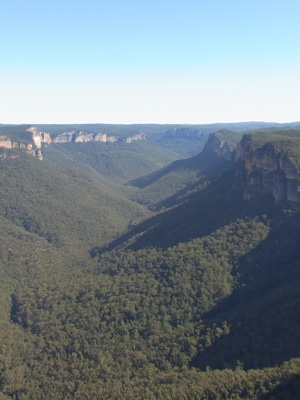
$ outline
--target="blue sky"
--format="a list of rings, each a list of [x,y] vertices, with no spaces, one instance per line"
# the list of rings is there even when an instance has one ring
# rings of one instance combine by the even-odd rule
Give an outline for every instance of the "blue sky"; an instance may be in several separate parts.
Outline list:
[[[283,122],[300,120],[300,2],[296,0],[279,1],[275,0],[197,0],[174,1],[166,0],[139,1],[53,0],[0,0],[1,9],[0,40],[1,61],[0,66],[0,123],[203,123],[259,120]]]

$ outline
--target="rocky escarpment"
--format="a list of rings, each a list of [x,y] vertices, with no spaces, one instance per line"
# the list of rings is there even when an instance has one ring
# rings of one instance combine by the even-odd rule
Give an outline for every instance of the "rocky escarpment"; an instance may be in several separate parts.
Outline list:
[[[36,142],[30,143],[26,143],[28,144],[13,141],[11,140],[7,137],[3,135],[1,136],[0,137],[0,147],[7,149],[20,149],[25,151],[29,154],[37,157],[42,160],[43,158],[40,148],[40,145],[38,148],[35,143]],[[1,156],[2,160],[3,159],[7,158],[7,154],[3,153]]]
[[[238,146],[236,154],[236,159],[238,163],[236,176],[235,187],[242,189],[244,198],[248,199],[252,198],[258,194],[268,194],[273,196],[276,202],[287,201],[296,202],[300,202],[300,178],[299,169],[296,161],[290,152],[280,150],[274,143],[270,142],[264,143],[258,147],[251,147],[252,135],[245,135]]]
[[[233,160],[233,153],[235,149],[234,146],[230,146],[230,144],[225,140],[221,140],[218,135],[217,133],[213,133],[211,134],[210,134],[206,143],[204,147],[203,151],[213,154],[219,157],[221,157],[229,161]]]
[[[32,133],[32,139],[37,148],[39,149],[42,147],[42,143],[46,143],[50,144],[52,141],[50,134],[45,132],[42,132],[39,128],[35,127],[31,127],[27,129],[27,131]]]
[[[29,154],[38,157],[41,161],[43,158],[41,150],[42,146],[42,143],[49,143],[53,142],[52,141],[49,133],[43,132],[37,127],[31,127],[26,130],[32,135],[28,139],[29,143],[24,143],[20,141],[15,141],[11,140],[8,136],[4,135],[0,135],[0,147],[7,149],[19,149],[23,150]],[[6,153],[2,153],[1,159],[6,159],[8,155]]]
[[[141,140],[145,139],[145,134],[141,132],[133,136],[124,138],[119,136],[115,136],[109,135],[105,133],[93,133],[81,131],[77,131],[73,130],[75,131],[65,132],[59,135],[52,141],[55,143],[79,142],[89,142],[91,141],[111,143],[114,142],[123,142],[130,143],[136,140]]]
[[[16,141],[12,141],[7,135],[0,135],[0,148],[11,149],[17,148],[25,151],[29,154],[37,157],[41,160],[43,159],[42,150],[42,144],[77,142],[88,142],[92,141],[109,143],[116,142],[120,142],[131,143],[136,140],[142,140],[146,138],[145,134],[141,132],[138,133],[133,136],[129,137],[110,136],[105,133],[93,133],[81,131],[75,131],[65,132],[52,139],[49,133],[41,131],[39,127],[31,127],[26,130],[32,135],[28,143],[24,143]],[[6,159],[8,154],[2,153],[0,158]]]

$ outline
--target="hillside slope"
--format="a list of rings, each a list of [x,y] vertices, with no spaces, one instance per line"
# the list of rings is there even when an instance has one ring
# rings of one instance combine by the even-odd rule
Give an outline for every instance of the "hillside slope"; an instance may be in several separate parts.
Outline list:
[[[38,234],[57,246],[81,244],[83,246],[90,246],[92,242],[105,242],[126,228],[132,219],[145,214],[145,209],[113,192],[103,179],[89,168],[72,160],[68,167],[63,169],[56,164],[46,159],[42,161],[24,153],[20,150],[6,150],[0,149],[1,154],[9,155],[0,162],[1,203],[0,215],[31,232]],[[61,161],[64,155],[59,154]]]
[[[169,165],[151,174],[138,178],[128,183],[139,188],[130,198],[153,209],[157,209],[177,205],[193,193],[201,190],[206,187],[223,171],[228,168],[233,159],[233,153],[243,134],[227,130],[223,130],[215,133],[210,134],[202,152],[193,157],[176,161]]]
[[[104,177],[114,182],[123,183],[156,170],[180,158],[180,156],[148,140],[141,140],[130,143],[121,142],[113,143],[90,142],[88,143],[64,143],[52,145],[63,154],[73,158],[80,162],[93,168]],[[49,153],[48,157],[52,157]]]
[[[197,189],[184,186],[182,198],[176,193],[160,197],[165,201],[173,196],[172,208],[162,209],[126,230],[127,226],[137,217],[145,218],[146,208],[123,197],[120,183],[108,182],[95,168],[55,146],[47,146],[43,162],[17,149],[1,151],[0,174],[2,192],[0,258],[1,288],[0,315],[2,323],[0,350],[0,396],[5,399],[23,400],[156,399],[178,400],[237,399],[257,400],[286,398],[294,400],[299,398],[300,354],[299,340],[300,282],[300,203],[297,198],[279,197],[270,187],[278,184],[278,175],[287,189],[290,178],[294,186],[298,184],[299,131],[258,132],[245,135],[235,154],[222,138],[214,135],[207,148],[210,157],[199,156],[173,164],[157,173],[138,180],[142,190],[153,188],[162,178],[190,168],[207,178],[207,184]],[[113,236],[125,230],[115,241]]]

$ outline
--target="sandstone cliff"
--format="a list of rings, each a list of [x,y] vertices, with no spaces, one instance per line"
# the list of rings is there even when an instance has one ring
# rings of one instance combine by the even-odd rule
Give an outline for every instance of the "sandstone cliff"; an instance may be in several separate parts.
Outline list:
[[[217,132],[210,134],[206,143],[204,147],[203,151],[210,153],[223,158],[229,161],[233,161],[236,147],[242,136],[242,134],[240,133],[227,130],[222,130]]]
[[[39,128],[35,127],[31,127],[27,129],[27,131],[32,133],[32,139],[37,148],[40,149],[42,145],[42,143],[46,143],[50,144],[52,141],[50,134],[45,132],[42,132]]]
[[[1,137],[0,135],[0,147],[7,149],[21,149],[25,151],[29,154],[37,157],[42,160],[43,158],[40,148],[37,148],[37,147],[34,140],[33,139],[33,143],[28,143],[28,144],[12,141],[7,137],[2,135]],[[7,154],[3,153],[1,156],[2,160],[7,158]]]
[[[235,186],[243,189],[243,197],[248,200],[258,194],[271,194],[277,202],[283,201],[300,202],[300,177],[298,164],[294,153],[300,144],[298,139],[291,140],[286,138],[283,146],[278,145],[279,142],[268,141],[253,147],[253,135],[245,135],[238,146],[236,154],[236,159],[238,163]]]
[[[146,137],[144,133],[140,132],[134,136],[125,138],[117,136],[110,135],[101,132],[97,133],[86,132],[82,131],[71,131],[69,132],[65,132],[57,136],[53,141],[55,143],[79,142],[88,142],[92,141],[109,143],[116,142],[123,142],[130,143],[136,140],[142,140]]]
[[[76,142],[88,142],[92,141],[109,142],[120,142],[131,143],[136,140],[142,140],[146,138],[145,134],[141,132],[133,136],[125,138],[117,136],[112,136],[105,133],[93,133],[81,131],[75,131],[65,132],[56,136],[53,141],[49,133],[40,131],[40,128],[32,126],[26,130],[31,133],[31,142],[26,144],[21,142],[13,141],[8,137],[4,135],[0,136],[0,147],[8,149],[18,148],[26,151],[27,153],[37,157],[41,160],[43,159],[42,150],[42,144]],[[6,159],[6,155],[2,155],[1,158]]]
[[[227,142],[220,140],[216,134],[210,134],[210,135],[204,147],[203,151],[213,153],[213,154],[231,161],[232,157],[232,150]]]

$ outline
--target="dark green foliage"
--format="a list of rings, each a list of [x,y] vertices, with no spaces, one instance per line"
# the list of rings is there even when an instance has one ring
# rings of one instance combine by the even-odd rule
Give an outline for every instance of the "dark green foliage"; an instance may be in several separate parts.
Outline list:
[[[232,167],[233,151],[242,137],[241,133],[226,130],[222,130],[210,136],[203,151],[195,156],[184,160],[178,160],[167,166],[155,172],[129,182],[129,184],[139,187],[140,189],[130,196],[131,199],[140,203],[146,205],[152,209],[158,209],[162,207],[171,207],[179,204],[184,201],[193,193],[198,192],[204,189],[221,174],[226,170]],[[220,156],[224,142],[229,153],[224,156]],[[217,142],[213,139],[218,137]]]
[[[15,151],[17,158],[6,159],[0,162],[0,180],[1,194],[0,215],[31,232],[35,233],[45,238],[51,243],[57,246],[69,244],[85,246],[90,246],[92,242],[97,243],[106,241],[127,227],[128,222],[134,217],[143,215],[144,211],[140,207],[114,193],[90,170],[73,162],[72,172],[60,168],[46,159],[41,161],[20,151]]]
[[[130,167],[139,164],[146,169],[167,153],[155,154],[157,146],[144,141],[129,150],[120,143],[117,148],[98,143],[54,145],[43,148],[44,158],[43,162],[18,150],[1,152],[11,155],[0,162],[1,203],[0,210],[0,319],[0,399],[29,400],[151,399],[206,400],[233,399],[264,400],[295,399],[299,398],[300,350],[299,342],[300,282],[300,210],[297,204],[276,204],[271,196],[260,195],[246,202],[238,190],[234,191],[235,165],[220,158],[202,155],[177,162],[155,173],[134,181],[143,203],[159,206],[171,206],[128,228],[136,217],[145,217],[146,208],[125,198],[125,193],[133,199],[132,186],[125,187],[109,178],[124,180],[131,174]],[[283,146],[283,131],[278,139],[263,133],[251,136],[263,145],[267,140],[297,155],[298,138],[289,133]],[[153,151],[142,164],[147,149]],[[113,242],[113,237],[121,232],[125,233]],[[155,190],[165,191],[156,195]]]
[[[136,252],[121,252],[105,254],[82,274],[76,272],[76,279],[61,280],[49,285],[36,279],[30,286],[17,290],[12,297],[12,320],[31,334],[35,349],[30,358],[31,369],[28,373],[32,382],[39,378],[40,371],[45,370],[42,389],[38,397],[43,398],[43,392],[49,390],[50,381],[46,377],[51,373],[55,378],[51,385],[56,394],[63,390],[65,397],[70,390],[62,385],[62,379],[72,382],[73,396],[82,384],[99,391],[95,376],[104,376],[105,380],[100,379],[102,390],[112,386],[110,394],[117,390],[115,379],[121,380],[126,387],[131,382],[137,382],[140,391],[140,378],[146,373],[144,384],[151,384],[148,376],[150,372],[160,380],[165,375],[166,383],[176,382],[179,371],[186,371],[196,353],[198,339],[208,332],[200,318],[219,301],[231,293],[234,283],[230,263],[254,245],[253,232],[259,243],[266,235],[269,228],[258,220],[240,221],[227,227],[224,232],[218,230],[210,238],[200,239],[163,251],[152,249]],[[213,334],[228,335],[229,328],[224,321]],[[249,233],[247,237],[239,238],[236,234],[243,225]],[[224,237],[231,238],[224,248]],[[67,365],[73,366],[69,371]]]
[[[178,127],[180,128],[171,129],[159,135],[155,135],[155,141],[162,146],[168,148],[185,157],[190,157],[196,155],[202,151],[208,136],[208,135],[203,133],[198,129],[191,127]]]
[[[267,237],[270,227],[266,219],[238,220],[206,237],[162,251],[154,249],[123,252],[105,253],[83,271],[77,270],[75,279],[70,276],[67,280],[59,280],[52,284],[44,284],[37,279],[29,286],[15,291],[12,304],[12,320],[30,333],[34,348],[29,356],[26,352],[26,360],[30,362],[31,367],[27,374],[28,383],[20,387],[24,391],[34,391],[36,398],[82,398],[84,390],[86,398],[92,398],[97,393],[98,398],[156,398],[210,398],[214,399],[231,398],[255,399],[300,373],[297,364],[290,364],[283,367],[256,371],[231,370],[200,372],[190,368],[199,346],[212,347],[221,339],[230,336],[232,327],[225,319],[211,325],[206,319],[207,312],[214,309],[219,301],[231,295],[237,282],[232,267],[236,272],[239,261]],[[35,381],[41,382],[38,388]],[[223,353],[218,352],[220,360]]]
[[[244,137],[243,141],[250,150],[264,149],[268,146],[274,149],[277,153],[281,153],[282,155],[286,155],[293,160],[296,166],[299,167],[300,165],[300,129],[287,129],[289,128],[277,130],[273,129],[269,131],[250,133]]]
[[[230,148],[234,149],[237,145],[238,143],[241,139],[243,135],[243,132],[238,132],[232,131],[228,129],[220,129],[222,130],[218,130],[215,134],[220,140],[225,142],[229,144]]]
[[[181,156],[161,147],[154,143],[147,140],[138,140],[131,143],[120,142],[106,143],[99,142],[77,143],[64,143],[55,145],[58,151],[68,155],[74,159],[93,168],[103,176],[113,181],[122,182],[128,181],[158,169],[162,166],[170,163]]]
[[[204,366],[208,364],[214,367],[235,366],[238,359],[247,368],[263,367],[277,364],[294,356],[300,356],[300,347],[297,339],[300,329],[300,325],[298,317],[300,312],[300,297],[299,293],[300,277],[300,259],[299,252],[300,230],[300,213],[295,211],[292,215],[279,213],[272,218],[273,222],[268,237],[250,252],[240,259],[238,267],[239,284],[238,289],[215,310],[207,321],[213,324],[226,318],[231,327],[231,332],[227,337],[222,339],[211,348],[199,353],[198,360],[198,365]],[[217,320],[213,319],[217,314]]]
[[[130,184],[141,188],[130,197],[131,199],[154,209],[165,207],[170,207],[181,203],[194,192],[198,192],[208,186],[217,176],[232,164],[224,159],[213,154],[203,152],[198,155],[184,160],[179,160],[153,173],[129,182]]]
[[[278,209],[271,197],[265,196],[244,202],[240,193],[231,190],[235,176],[234,171],[229,170],[206,188],[200,191],[192,193],[184,203],[172,208],[158,213],[134,227],[128,232],[118,238],[110,244],[109,248],[122,245],[135,249],[140,249],[146,246],[152,246],[162,248],[166,248],[177,244],[180,242],[187,242],[195,238],[205,236],[226,225],[237,219],[245,217],[253,217],[268,213],[274,214]]]
[[[7,137],[13,142],[21,143],[26,144],[32,143],[32,133],[27,131],[27,129],[31,126],[29,125],[8,125],[6,126],[0,126],[0,136],[3,136],[2,135]]]

